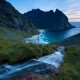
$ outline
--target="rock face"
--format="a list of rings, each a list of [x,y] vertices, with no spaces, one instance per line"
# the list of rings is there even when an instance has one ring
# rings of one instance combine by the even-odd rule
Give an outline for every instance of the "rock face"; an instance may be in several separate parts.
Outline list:
[[[29,20],[33,22],[31,23],[35,23],[33,24],[38,28],[42,29],[46,29],[59,30],[64,30],[69,29],[75,27],[71,25],[68,21],[68,20],[67,16],[60,11],[61,10],[56,9],[56,10],[54,13],[53,10],[51,10],[47,12],[42,11],[39,9],[33,9],[33,10],[28,12],[23,15],[27,17],[28,17]]]
[[[11,28],[9,29],[13,28],[17,29],[23,31],[21,30],[28,31],[35,32],[35,28],[33,26],[31,22],[30,22],[26,19],[25,18],[22,14],[17,11],[12,5],[5,0],[0,0],[0,27],[2,27]]]

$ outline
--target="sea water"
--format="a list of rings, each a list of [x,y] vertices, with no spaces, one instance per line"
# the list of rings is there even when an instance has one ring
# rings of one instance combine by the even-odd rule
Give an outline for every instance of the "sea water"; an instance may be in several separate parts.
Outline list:
[[[41,29],[43,30],[39,30],[40,34],[39,35],[35,35],[29,38],[27,38],[25,39],[26,43],[30,43],[39,44],[44,44],[53,43],[59,41],[60,41],[67,38],[75,35],[79,33],[80,33],[80,22],[72,22],[71,24],[75,26],[76,26],[76,28],[68,29],[70,30],[60,31],[50,31],[46,30],[48,31]]]

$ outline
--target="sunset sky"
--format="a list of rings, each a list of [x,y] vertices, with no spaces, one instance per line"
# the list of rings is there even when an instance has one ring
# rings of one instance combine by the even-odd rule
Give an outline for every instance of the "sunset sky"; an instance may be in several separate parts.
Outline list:
[[[51,10],[55,11],[57,8],[65,13],[68,17],[70,22],[80,22],[80,0],[6,0],[9,2],[16,8],[19,12],[24,13],[33,9],[35,9],[39,8],[44,11],[48,11]]]

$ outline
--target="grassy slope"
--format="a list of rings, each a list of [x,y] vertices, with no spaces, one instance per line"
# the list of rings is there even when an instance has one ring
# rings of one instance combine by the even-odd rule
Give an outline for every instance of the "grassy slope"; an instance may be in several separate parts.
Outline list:
[[[58,42],[54,44],[61,45],[68,46],[80,44],[80,33],[76,35],[68,38],[59,42]]]
[[[55,46],[53,45],[39,45],[31,44],[27,44],[21,41],[25,37],[31,36],[32,32],[30,35],[30,32],[28,32],[17,30],[12,28],[8,28],[0,27],[0,63],[16,63],[21,61],[31,59],[29,58],[37,57],[48,54],[53,52],[53,48],[55,48]]]
[[[64,60],[65,60],[65,61],[61,68],[58,78],[58,80],[80,80],[80,45],[75,45],[77,46],[73,46],[67,47],[67,48]]]
[[[80,45],[76,45],[74,46],[68,46],[65,51],[64,63],[62,64],[60,70],[59,68],[59,72],[58,70],[54,75],[53,73],[53,76],[46,78],[42,78],[42,77],[38,79],[38,78],[34,80],[80,80]],[[27,80],[33,80],[31,79],[24,79]]]
[[[36,80],[80,80],[80,45],[74,45],[76,46],[71,46],[67,47],[65,53],[64,62],[61,66],[60,70],[51,77],[50,77],[46,79],[45,78],[39,79]]]
[[[12,28],[5,28],[7,27],[3,28],[5,27],[0,27],[0,40],[2,38],[11,40],[15,40],[20,41],[27,37],[28,37],[32,36],[32,32],[26,31],[28,32],[19,30]],[[37,34],[36,30],[35,33],[33,31],[33,35],[34,34]]]
[[[0,39],[0,63],[15,63],[25,60],[27,60],[34,57],[37,58],[35,57],[40,57],[40,56],[48,54],[53,52],[55,50],[52,50],[56,47],[53,45],[41,45],[27,44],[17,41],[13,41],[2,39]]]
[[[6,27],[4,30],[4,28],[0,28],[0,63],[14,63],[29,59],[35,57],[35,58],[40,56],[48,54],[53,52],[53,48],[57,47],[51,44],[47,45],[39,45],[27,44],[17,41],[19,36],[19,39],[23,39],[22,38],[24,34],[24,32],[17,33],[17,31],[15,30],[8,30],[8,33]],[[80,34],[76,35],[72,37],[62,41],[56,44],[61,45],[67,45],[65,46],[69,45],[66,49],[65,55],[64,62],[62,65],[60,70],[59,73],[55,74],[51,77],[47,79],[47,80],[80,80],[80,45],[76,45],[75,44],[79,44],[80,42]],[[7,40],[10,39],[8,38],[16,40],[15,39],[17,40],[15,41]],[[13,36],[11,35],[16,35],[16,37],[11,37]],[[15,34],[11,33],[15,31]],[[46,79],[39,79],[42,80],[46,80]],[[71,45],[75,45],[75,46],[69,46]],[[9,36],[10,34],[11,36]],[[5,39],[6,37],[6,41]],[[7,35],[8,34],[8,37]]]

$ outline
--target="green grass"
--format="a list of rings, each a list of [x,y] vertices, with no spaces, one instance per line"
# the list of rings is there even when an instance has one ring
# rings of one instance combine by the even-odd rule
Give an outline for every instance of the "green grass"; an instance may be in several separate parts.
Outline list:
[[[12,28],[0,27],[0,39],[4,39],[16,41],[21,41],[25,39],[23,38],[29,37],[36,34],[38,33],[35,31],[33,32],[29,31],[31,32],[27,31],[21,30],[23,31],[16,29]]]
[[[27,33],[23,31],[19,31],[17,30],[4,28],[0,27],[0,64],[7,63],[11,64],[18,63],[22,61],[28,60],[32,58],[37,58],[41,56],[50,54],[50,53],[54,52],[54,49],[56,46],[52,44],[44,45],[30,44],[26,44],[20,41],[24,38],[22,37],[26,37],[26,34],[28,37],[28,33]],[[61,44],[65,45],[69,45],[67,44],[74,45],[75,45],[75,46],[69,46],[67,47],[65,52],[64,63],[62,64],[60,69],[58,73],[52,74],[54,75],[50,77],[46,79],[47,78],[36,79],[39,80],[80,80],[80,45],[76,45],[74,44],[78,43],[77,44],[79,43],[79,38],[80,38],[79,36],[80,34],[76,35],[78,36],[78,39],[76,43],[76,39],[74,39],[72,38],[77,38],[75,37],[77,36],[75,36],[71,38],[70,37],[68,43],[64,41],[58,44],[63,45]],[[71,42],[72,39],[74,40]],[[29,34],[31,35],[30,32]],[[75,43],[74,41],[75,40]]]
[[[68,38],[58,42],[53,43],[57,45],[58,45],[71,46],[80,44],[80,33],[78,34],[77,34]]]
[[[57,46],[53,45],[43,45],[29,44],[24,43],[17,41],[13,41],[2,39],[0,39],[0,63],[16,63],[21,61],[30,59],[31,58],[35,58],[40,57],[40,56],[49,54],[53,52],[55,47]]]
[[[80,45],[75,45],[77,46],[73,46],[67,47],[65,54],[64,61],[64,62],[61,67],[58,73],[52,74],[54,75],[50,77],[46,79],[47,78],[37,79],[38,80],[80,80]]]
[[[11,63],[9,64],[16,63],[26,60],[29,60],[31,58],[35,58],[40,57],[40,56],[49,54],[53,52],[54,51],[53,48],[57,47],[54,45],[44,45],[30,44],[24,43],[24,40],[22,43],[22,40],[26,37],[28,37],[32,35],[32,32],[30,35],[30,32],[26,31],[28,32],[17,30],[12,28],[0,27],[0,64],[7,63]]]
[[[53,46],[47,45],[42,45],[28,44],[24,43],[24,38],[31,36],[32,34],[32,32],[26,31],[28,32],[19,30],[12,28],[0,27],[0,63],[16,63],[21,61],[31,59],[29,58],[34,58],[35,57],[36,58],[37,57],[51,53],[53,50],[53,49],[55,46],[51,45]],[[35,33],[33,32],[35,35],[36,33],[35,31]]]

